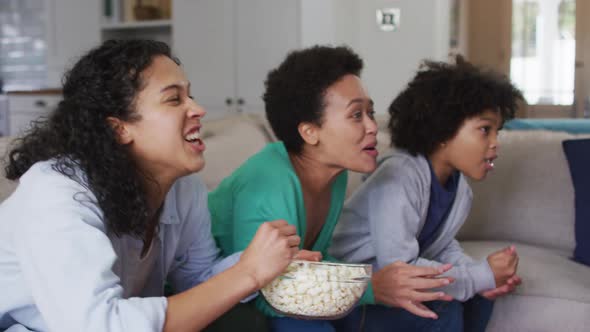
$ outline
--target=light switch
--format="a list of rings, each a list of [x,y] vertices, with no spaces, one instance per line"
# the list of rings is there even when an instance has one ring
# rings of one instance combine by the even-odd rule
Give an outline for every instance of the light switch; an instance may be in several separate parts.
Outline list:
[[[382,9],[377,9],[376,14],[376,21],[378,26],[380,30],[389,32],[391,31],[395,31],[399,28],[400,22],[400,14],[401,12],[399,8],[380,8]]]

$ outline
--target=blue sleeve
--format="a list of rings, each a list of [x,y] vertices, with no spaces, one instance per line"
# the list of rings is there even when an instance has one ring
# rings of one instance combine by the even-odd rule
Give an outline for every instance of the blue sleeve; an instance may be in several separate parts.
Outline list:
[[[224,258],[220,254],[220,250],[217,246],[213,238],[211,231],[211,221],[207,203],[207,190],[204,184],[198,181],[187,187],[185,186],[178,194],[177,200],[186,199],[186,197],[192,197],[192,204],[188,204],[189,210],[184,222],[187,226],[183,230],[181,242],[188,242],[188,245],[180,245],[179,248],[188,248],[183,252],[178,252],[175,256],[174,269],[169,272],[168,279],[171,283],[175,292],[181,292],[189,289],[199,284],[224,271],[237,263],[241,256],[241,251],[232,254]],[[244,300],[246,301],[257,295],[256,292]]]
[[[35,208],[23,208],[19,215],[14,221],[19,223],[14,235],[19,240],[15,242],[14,250],[32,298],[49,331],[161,331],[164,325],[167,302],[165,297],[135,298],[124,299],[119,277],[113,272],[112,267],[117,258],[103,224],[101,212],[74,199],[74,195],[86,192],[86,189],[60,175],[55,175],[48,182],[46,177],[37,177],[35,183],[22,183],[18,191],[11,199],[11,203],[23,207],[31,206],[29,202],[35,202]]]

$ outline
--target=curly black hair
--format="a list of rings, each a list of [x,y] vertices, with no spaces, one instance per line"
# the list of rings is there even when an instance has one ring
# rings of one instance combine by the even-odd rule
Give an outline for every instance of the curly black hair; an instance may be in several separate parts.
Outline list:
[[[287,150],[293,153],[300,153],[304,142],[298,131],[298,125],[303,122],[314,123],[321,126],[324,107],[324,96],[327,89],[348,74],[359,76],[363,66],[361,58],[348,47],[314,46],[309,48],[292,51],[278,67],[270,71],[265,82],[266,91],[263,96],[265,104],[266,116],[277,138],[283,142]]]
[[[424,61],[414,78],[410,81],[405,89],[393,100],[388,110],[390,117],[388,125],[391,137],[391,146],[404,149],[413,155],[420,154],[427,156],[434,152],[440,144],[454,137],[465,120],[478,115],[487,110],[492,110],[500,113],[503,122],[513,118],[517,109],[519,102],[524,100],[522,93],[504,76],[496,72],[478,67],[466,61],[460,54],[456,59],[455,64],[440,62]]]
[[[118,143],[115,132],[107,120],[108,116],[130,122],[141,119],[135,108],[136,96],[146,85],[141,73],[149,67],[156,56],[167,56],[179,64],[178,60],[172,57],[170,49],[165,43],[145,40],[109,40],[85,54],[64,76],[63,97],[57,107],[47,118],[36,121],[8,154],[8,164],[5,169],[7,178],[15,180],[19,178],[36,162],[54,159],[53,169],[74,180],[90,190],[96,197],[98,205],[103,212],[107,229],[117,235],[127,234],[144,239],[150,215],[146,198],[145,179],[153,179],[149,175],[141,173],[126,147]],[[76,176],[76,169],[83,170],[85,181]]]

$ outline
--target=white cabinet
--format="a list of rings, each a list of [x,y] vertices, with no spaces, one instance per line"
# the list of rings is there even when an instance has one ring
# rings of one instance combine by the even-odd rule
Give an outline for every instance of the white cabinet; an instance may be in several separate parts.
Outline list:
[[[173,25],[173,21],[170,16],[172,0],[94,0],[104,5],[101,27],[102,40],[117,39],[147,39],[158,40],[170,44],[171,42],[171,29]]]
[[[69,69],[75,63],[77,59],[91,48],[97,46],[100,41],[100,25],[101,1],[91,0],[44,0],[47,20],[47,72],[47,86],[52,87],[57,87],[61,86],[61,78],[65,70]]]
[[[264,90],[264,82],[269,71],[277,66],[285,57],[288,52],[300,46],[300,25],[299,2],[291,0],[254,0],[247,1],[235,0],[235,34],[234,42],[236,46],[235,51],[235,73],[237,104],[238,110],[242,109],[249,112],[262,112],[264,108],[262,97]],[[243,105],[240,105],[240,100],[243,100]]]
[[[180,59],[191,83],[191,92],[195,98],[209,113],[210,118],[234,112],[263,112],[264,108],[261,96],[264,90],[264,81],[269,70],[277,66],[289,51],[300,46],[300,0],[199,0],[173,0],[174,27],[172,41],[174,52]]]
[[[101,24],[101,39],[104,41],[111,39],[149,39],[161,41],[170,44],[171,42],[171,30],[173,23],[171,20],[166,19],[164,20],[153,20],[124,22],[109,22]]]
[[[229,105],[234,101],[236,94],[233,79],[235,75],[234,67],[234,0],[205,0],[201,1],[185,0],[174,0],[172,13],[174,21],[172,44],[176,55],[180,58],[184,70],[191,82],[191,92],[199,104],[204,107],[211,113],[231,111]]]
[[[61,95],[57,94],[33,94],[29,95],[25,94],[21,95],[17,94],[8,96],[9,110],[9,116],[8,127],[9,135],[14,136],[22,134],[26,130],[30,128],[31,122],[37,120],[42,116],[47,116],[57,105],[61,99]]]

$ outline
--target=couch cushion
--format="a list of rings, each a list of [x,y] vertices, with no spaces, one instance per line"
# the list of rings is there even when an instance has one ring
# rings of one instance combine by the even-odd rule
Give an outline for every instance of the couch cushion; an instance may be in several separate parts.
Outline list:
[[[269,138],[263,127],[250,117],[237,116],[221,120],[217,120],[212,123],[203,122],[203,131],[207,134],[203,137],[206,145],[205,157],[206,163],[204,169],[198,173],[199,177],[203,180],[209,190],[214,189],[224,178],[228,176],[237,168],[251,156],[260,150],[269,142]],[[210,125],[210,129],[205,129]]]
[[[459,234],[459,239],[472,240],[506,240],[562,249],[572,252],[574,248],[574,193],[568,166],[561,145],[562,140],[578,137],[567,133],[544,131],[502,131],[500,137],[499,157],[495,169],[484,181],[471,183],[474,194],[472,210],[465,224]]]
[[[590,267],[578,263],[569,258],[569,252],[510,242],[482,241],[464,241],[460,244],[469,255],[477,259],[482,259],[491,253],[514,243],[519,257],[518,274],[523,280],[522,284],[516,289],[515,294],[520,295],[557,298],[590,304]]]
[[[495,303],[491,319],[487,327],[486,332],[525,332],[586,331],[590,323],[590,276],[590,268],[569,259],[569,253],[516,243],[516,247],[519,258],[518,274],[523,278],[523,283],[511,294],[498,298]],[[492,252],[513,243],[503,242],[466,241],[461,243],[466,252],[476,259],[482,259]]]
[[[491,318],[486,328],[486,332],[553,332],[557,331],[570,332],[587,332],[590,325],[590,304],[556,298],[511,294],[500,298],[495,301],[494,307]]]
[[[205,154],[206,164],[204,169],[198,173],[209,189],[215,188],[220,182],[249,157],[260,150],[268,142],[273,140],[273,136],[261,115],[255,114],[241,114],[210,120],[204,119],[201,135],[207,147]],[[5,179],[3,170],[4,164],[1,164],[2,168],[0,179],[0,202],[10,195],[16,187],[18,183]],[[0,137],[0,157],[4,157],[8,145],[13,137]]]
[[[580,140],[567,140],[563,142],[564,151],[567,158],[574,188],[575,198],[575,232],[576,246],[574,252],[574,259],[580,262],[590,266],[590,171],[590,139],[582,139]]]
[[[234,125],[241,123],[248,123],[257,128],[265,135],[269,141],[276,141],[274,135],[263,114],[255,113],[239,113],[241,114],[219,117],[215,117],[211,119],[205,117],[203,123],[203,127],[201,130],[201,137],[205,139],[212,136],[220,134],[232,129]]]

